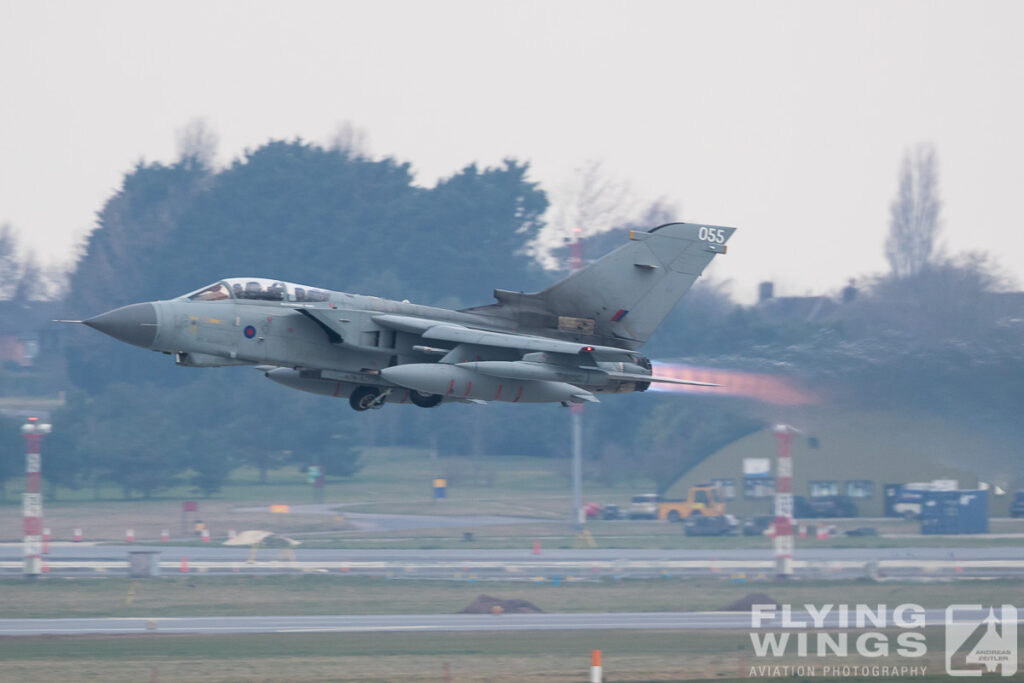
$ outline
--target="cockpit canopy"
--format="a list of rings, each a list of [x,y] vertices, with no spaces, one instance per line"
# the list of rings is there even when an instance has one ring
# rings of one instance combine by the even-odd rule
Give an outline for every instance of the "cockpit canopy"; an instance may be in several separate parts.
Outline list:
[[[325,302],[329,300],[329,292],[323,290],[290,283],[262,278],[230,278],[218,282],[186,295],[182,298],[195,301],[213,301],[227,299],[299,302]]]

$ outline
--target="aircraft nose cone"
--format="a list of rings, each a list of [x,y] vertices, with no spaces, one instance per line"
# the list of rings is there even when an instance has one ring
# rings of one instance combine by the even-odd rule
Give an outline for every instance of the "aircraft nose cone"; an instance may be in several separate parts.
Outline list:
[[[115,309],[83,321],[88,326],[124,342],[146,348],[151,348],[155,339],[157,328],[156,310],[152,303],[138,303]]]

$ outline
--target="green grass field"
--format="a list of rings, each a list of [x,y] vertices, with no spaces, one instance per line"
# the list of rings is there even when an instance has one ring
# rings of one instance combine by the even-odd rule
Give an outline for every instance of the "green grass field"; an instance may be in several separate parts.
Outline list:
[[[913,665],[927,672],[919,681],[945,678],[941,631],[927,631],[928,654],[918,659],[847,657],[839,658],[756,657],[747,632],[607,631],[583,632],[559,631],[546,632],[301,634],[198,636],[143,635],[130,637],[0,638],[0,681],[197,681],[222,683],[240,681],[332,681],[354,683],[413,681],[423,682],[506,683],[521,682],[568,683],[588,680],[591,649],[601,649],[606,682],[663,683],[685,680],[746,680],[758,666],[823,665]],[[846,681],[895,680],[887,676],[842,678]],[[813,680],[833,680],[830,676],[813,676]]]
[[[548,548],[571,548],[575,542],[570,526],[569,461],[510,456],[440,458],[433,463],[426,451],[401,448],[377,448],[364,452],[365,468],[350,480],[330,480],[324,492],[324,502],[335,505],[342,518],[333,515],[270,514],[269,505],[279,503],[298,505],[313,502],[312,489],[295,466],[271,472],[267,485],[258,484],[258,472],[244,468],[236,471],[222,493],[209,499],[198,499],[199,511],[183,519],[181,502],[196,498],[186,487],[169,490],[150,500],[121,500],[119,490],[100,489],[96,500],[93,490],[59,491],[57,500],[44,496],[45,521],[55,540],[70,540],[74,527],[83,528],[86,540],[121,541],[130,527],[139,541],[158,539],[163,528],[180,539],[186,538],[194,520],[203,519],[215,540],[226,537],[228,530],[265,529],[302,537],[309,548],[529,548],[537,538]],[[587,525],[601,548],[769,548],[770,542],[766,537],[688,538],[683,535],[681,526],[651,521],[594,521]],[[360,532],[342,517],[351,512],[444,515],[498,515],[532,519],[532,523],[474,528],[475,542],[463,542],[463,529],[433,529]],[[797,543],[817,547],[864,547],[1021,545],[1024,538],[849,538],[840,536],[824,541],[809,539]],[[8,482],[7,505],[0,505],[0,540],[16,541],[21,539],[19,481]],[[587,481],[584,488],[584,500],[625,504],[643,485],[603,486]],[[914,534],[919,525],[898,520],[860,521],[841,522],[841,529],[869,524],[886,533]],[[448,497],[440,502],[432,499],[432,480],[438,473],[449,478]],[[1024,520],[993,521],[993,532],[1024,532]]]
[[[136,636],[42,637],[0,637],[0,681],[259,681],[334,681],[352,683],[399,681],[523,682],[566,683],[586,680],[591,649],[604,651],[606,682],[618,681],[745,680],[754,666],[830,663],[789,657],[756,658],[747,632],[647,631],[540,632],[287,634],[202,636],[161,634],[157,631]],[[504,598],[526,598],[547,612],[715,610],[755,590],[783,603],[828,603],[837,601],[871,604],[916,602],[928,608],[948,605],[951,584],[880,584],[862,581],[736,583],[723,579],[619,581],[550,585],[432,581],[393,581],[360,577],[295,576],[78,580],[0,581],[0,613],[7,617],[131,617],[156,619],[176,616],[286,614],[456,613],[482,592]],[[955,583],[957,601],[991,604],[1021,592],[1020,581],[981,581]],[[937,673],[943,668],[941,635],[929,634],[929,655],[912,663]],[[831,664],[898,664],[896,657],[880,660],[851,656]],[[842,680],[888,680],[856,677]]]
[[[701,677],[723,671],[738,676],[746,637],[740,634],[710,635],[665,632],[604,631],[600,632],[300,634],[201,637],[152,635],[116,638],[0,639],[0,681],[44,681],[82,680],[127,681],[337,681],[368,683],[391,681],[463,681],[483,682],[542,681],[554,683],[588,680],[591,649],[601,649],[605,654],[606,681],[678,681],[691,672]]]
[[[836,602],[878,604],[914,602],[925,607],[946,607],[955,586],[956,602],[997,604],[1024,591],[1024,581],[1015,580],[920,583],[853,581],[749,581],[741,583],[726,578],[578,581],[555,585],[551,583],[397,580],[363,577],[310,575],[298,576],[181,577],[142,579],[49,579],[32,582],[16,579],[0,580],[0,614],[7,618],[30,617],[137,617],[354,614],[418,613],[457,613],[483,592],[506,599],[517,598],[529,600],[546,612],[645,612],[718,610],[751,593],[760,592],[783,604],[823,604]]]

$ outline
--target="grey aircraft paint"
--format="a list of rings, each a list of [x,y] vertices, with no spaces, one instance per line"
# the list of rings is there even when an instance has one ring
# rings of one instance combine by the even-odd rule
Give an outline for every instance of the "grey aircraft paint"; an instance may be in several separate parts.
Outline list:
[[[527,294],[495,289],[496,304],[456,311],[315,288],[260,278],[230,278],[172,300],[133,304],[87,319],[83,323],[122,341],[175,356],[178,364],[186,367],[256,366],[275,382],[312,393],[347,398],[357,411],[380,407],[385,402],[410,403],[429,408],[445,401],[570,402],[598,401],[595,394],[645,391],[651,382],[702,384],[652,376],[650,361],[636,352],[718,253],[723,255],[734,228],[672,222],[645,232],[634,231],[626,244],[540,293]]]

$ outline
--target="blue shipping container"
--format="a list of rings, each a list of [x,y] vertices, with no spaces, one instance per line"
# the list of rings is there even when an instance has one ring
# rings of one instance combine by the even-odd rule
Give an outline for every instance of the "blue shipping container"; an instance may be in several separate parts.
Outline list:
[[[924,492],[921,512],[922,534],[964,534],[987,533],[989,529],[988,492],[983,490],[958,490],[954,491],[930,491]]]

